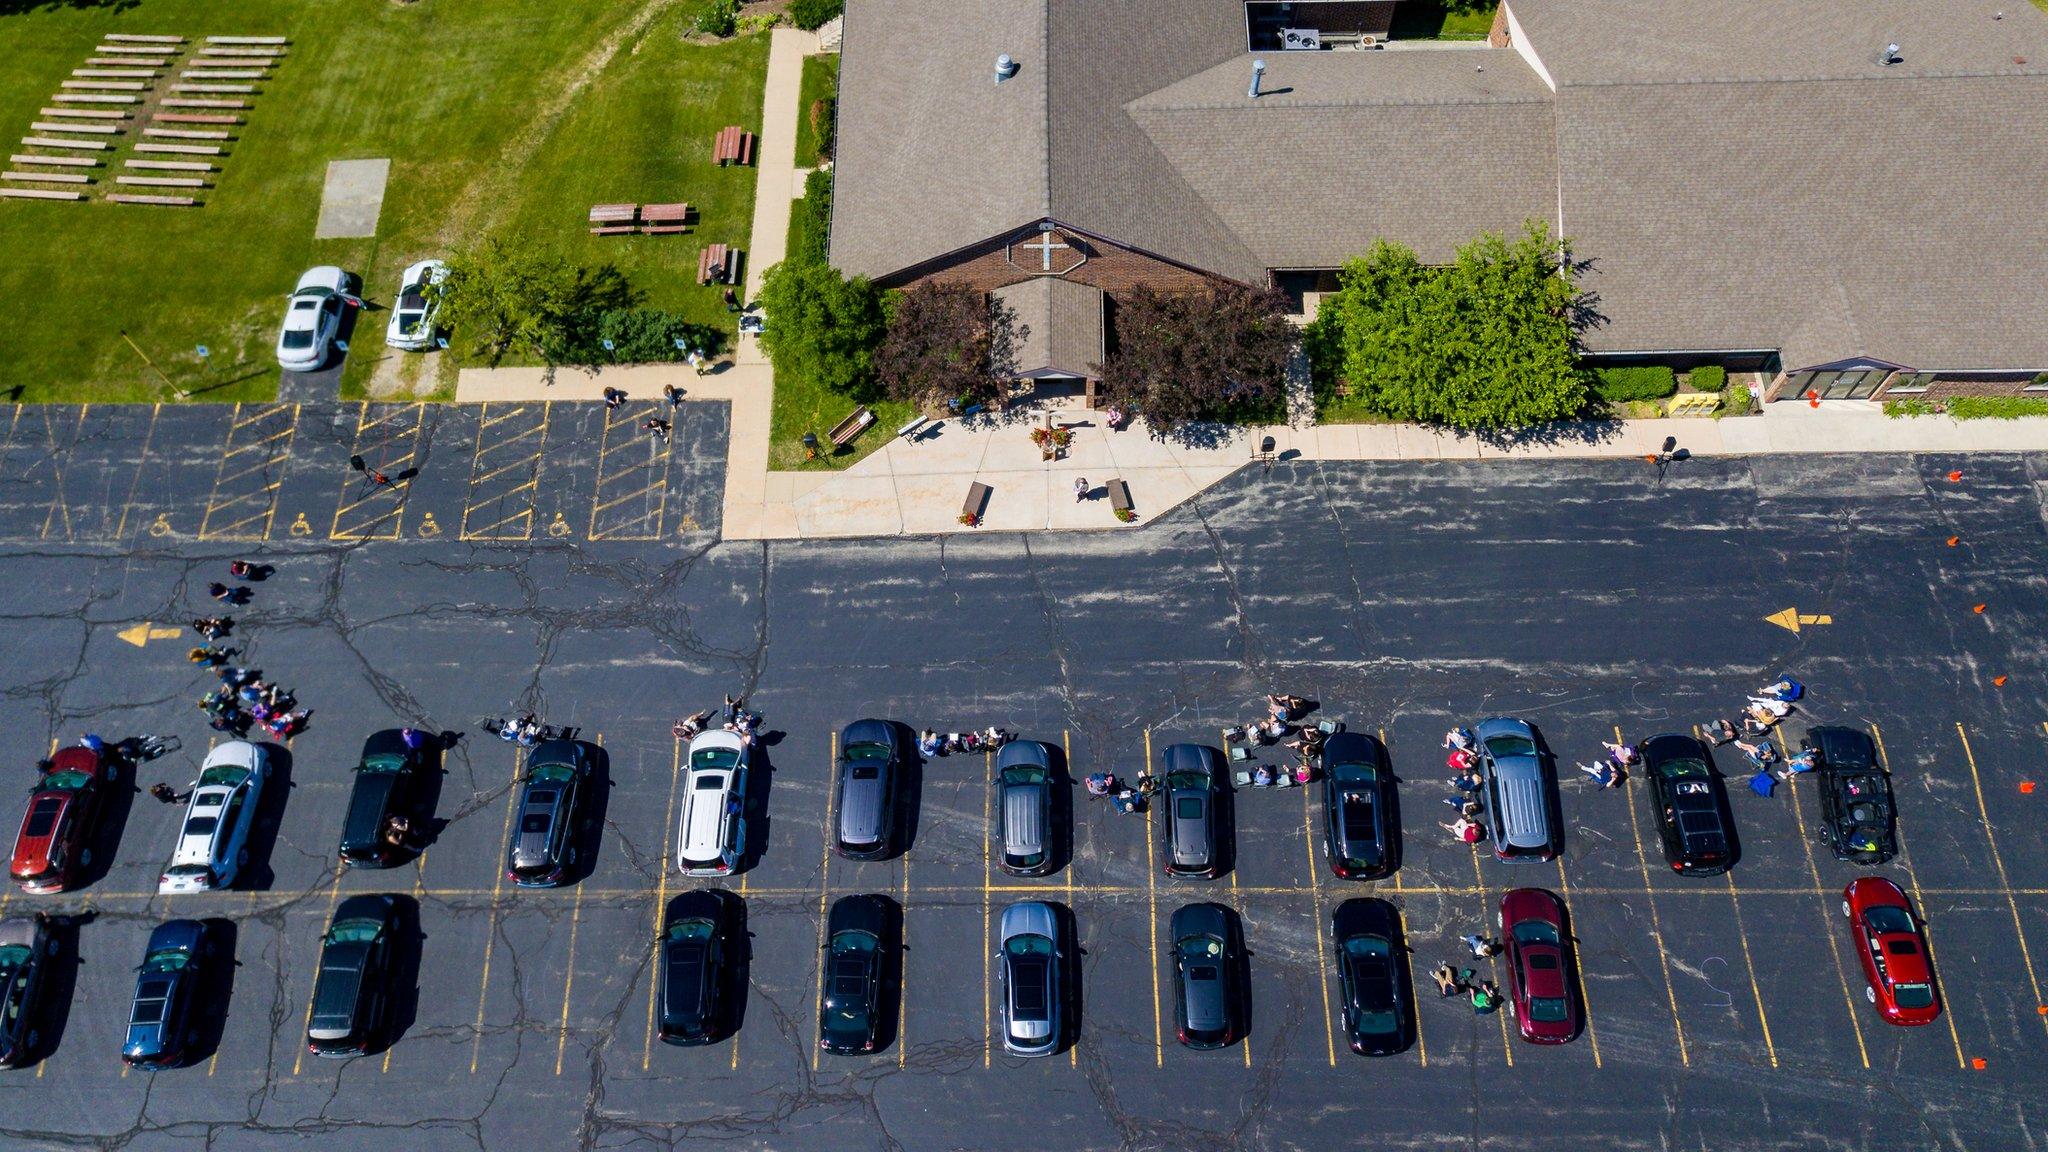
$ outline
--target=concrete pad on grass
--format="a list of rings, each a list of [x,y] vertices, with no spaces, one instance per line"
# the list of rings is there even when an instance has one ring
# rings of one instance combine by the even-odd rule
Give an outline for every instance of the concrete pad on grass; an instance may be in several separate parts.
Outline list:
[[[391,162],[387,157],[380,159],[333,161],[328,164],[315,239],[366,238],[375,236]]]

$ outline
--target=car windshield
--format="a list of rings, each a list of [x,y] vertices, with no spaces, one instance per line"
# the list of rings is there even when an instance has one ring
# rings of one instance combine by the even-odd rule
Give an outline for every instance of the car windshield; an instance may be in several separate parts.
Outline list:
[[[1666,762],[1659,766],[1658,772],[1665,778],[1672,780],[1691,778],[1704,778],[1710,775],[1709,769],[1702,761],[1695,759],[1679,759]]]
[[[691,757],[691,769],[731,769],[739,763],[739,753],[737,749],[722,747],[712,747],[695,751]]]
[[[1042,935],[1024,934],[1011,938],[1005,945],[1005,950],[1012,955],[1051,955],[1054,951],[1052,941]]]
[[[313,344],[313,331],[304,329],[289,329],[284,331],[280,343],[283,348],[296,350],[308,348]]]
[[[1367,784],[1375,782],[1378,778],[1377,767],[1371,763],[1359,761],[1333,764],[1330,769],[1333,778],[1340,784]]]
[[[1495,758],[1522,757],[1534,756],[1538,753],[1535,743],[1530,738],[1520,735],[1511,734],[1491,737],[1485,743],[1486,751]]]
[[[1002,775],[1003,782],[1012,785],[1028,785],[1042,783],[1047,777],[1044,769],[1028,767],[1015,767],[1005,770]]]
[[[147,955],[144,962],[144,970],[154,972],[172,972],[184,970],[190,964],[191,954],[183,949],[168,948],[158,950]]]
[[[1524,944],[1534,944],[1556,946],[1560,941],[1557,928],[1548,922],[1532,919],[1518,921],[1513,927],[1512,934],[1516,940]]]
[[[89,773],[76,770],[67,770],[50,774],[44,778],[43,787],[59,790],[75,790],[83,788],[92,782],[93,776]]]
[[[545,763],[531,767],[530,778],[535,781],[554,782],[566,782],[574,778],[575,772],[571,765],[559,763]]]
[[[1210,784],[1210,778],[1206,773],[1197,771],[1183,771],[1169,774],[1166,779],[1166,787],[1171,790],[1192,789],[1207,789]]]
[[[877,762],[887,761],[889,755],[887,745],[875,742],[861,742],[848,745],[844,751],[844,758],[850,761]]]
[[[406,760],[404,756],[396,754],[384,754],[365,758],[358,770],[365,773],[396,774],[402,772],[406,766]]]
[[[327,937],[328,944],[366,944],[374,942],[382,929],[382,925],[373,919],[360,918],[338,923],[331,928]]]
[[[31,809],[23,830],[23,836],[37,838],[48,836],[55,827],[58,814],[62,806],[62,801],[55,798],[46,798],[36,803]]]
[[[193,877],[206,875],[209,870],[206,865],[196,864],[181,864],[172,866],[165,871],[167,875],[175,877]]]
[[[669,941],[708,941],[714,934],[715,928],[711,921],[704,919],[690,919],[677,922],[669,928],[668,937]]]
[[[251,773],[248,768],[237,765],[218,765],[204,769],[198,781],[201,786],[213,785],[234,786],[250,778]]]
[[[1933,990],[1930,984],[1923,983],[1906,983],[1895,985],[1893,989],[1894,998],[1899,1008],[1916,1009],[1931,1007],[1934,1002]]]
[[[1223,944],[1211,935],[1186,936],[1177,942],[1176,948],[1182,958],[1187,960],[1219,957],[1223,951]]]
[[[1868,908],[1865,913],[1865,919],[1870,931],[1877,935],[1912,933],[1914,928],[1910,915],[1904,908],[1892,905],[1881,905]]]
[[[1367,935],[1354,937],[1346,941],[1344,946],[1347,954],[1356,958],[1385,957],[1391,954],[1390,942],[1381,937]]]
[[[1568,1019],[1568,1005],[1566,999],[1559,997],[1531,997],[1529,1001],[1529,1013],[1532,1021],[1547,1023],[1561,1023]]]

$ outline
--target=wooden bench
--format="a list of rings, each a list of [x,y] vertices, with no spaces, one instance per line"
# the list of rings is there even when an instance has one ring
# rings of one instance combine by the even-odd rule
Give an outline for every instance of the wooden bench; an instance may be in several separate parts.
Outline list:
[[[188,123],[238,125],[242,123],[242,117],[228,114],[182,113],[165,113],[159,112],[152,118],[157,121],[176,123]]]
[[[0,180],[47,183],[86,184],[93,182],[89,175],[62,172],[27,172],[5,171],[0,173]]]
[[[0,197],[23,199],[64,200],[77,201],[85,198],[82,192],[24,188],[0,187]]]
[[[650,204],[642,206],[640,213],[643,234],[680,234],[688,231],[688,223],[691,207],[688,203],[671,203],[667,204]]]
[[[595,204],[589,209],[587,219],[590,226],[589,232],[594,235],[609,235],[630,234],[639,231],[638,217],[639,209],[638,204]]]
[[[828,433],[828,439],[837,447],[844,447],[874,422],[875,416],[868,407],[862,406],[832,427]]]
[[[129,204],[171,206],[195,206],[199,203],[194,197],[184,196],[122,194],[111,194],[104,197],[107,201],[116,203]]]
[[[752,163],[754,150],[754,134],[738,126],[730,126],[719,131],[715,139],[714,156],[716,163],[722,166],[733,164],[747,166]]]
[[[738,270],[741,251],[724,244],[712,244],[705,247],[700,255],[698,270],[698,282],[702,284],[733,284],[738,282]]]
[[[1126,482],[1120,479],[1113,479],[1107,482],[1106,487],[1113,512],[1120,513],[1132,510],[1134,505]]]
[[[100,159],[85,157],[55,156],[45,156],[25,154],[14,154],[9,157],[9,163],[58,167],[98,167],[101,163]]]
[[[985,513],[992,490],[987,484],[977,481],[971,483],[963,502],[962,513],[978,524]]]
[[[114,109],[78,109],[45,107],[39,110],[39,115],[51,117],[92,120],[124,120],[131,116],[130,111]]]

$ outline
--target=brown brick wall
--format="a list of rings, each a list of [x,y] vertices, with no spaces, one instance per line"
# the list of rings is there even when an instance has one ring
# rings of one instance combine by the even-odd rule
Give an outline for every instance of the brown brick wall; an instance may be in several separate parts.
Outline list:
[[[1063,231],[1060,238],[1087,256],[1087,261],[1065,275],[1068,279],[1100,288],[1109,293],[1125,292],[1144,282],[1161,292],[1194,291],[1224,280],[1098,240]],[[965,284],[987,291],[1032,278],[1032,274],[1014,265],[1005,256],[1005,238],[997,238],[959,254],[952,263],[902,278],[891,276],[879,281],[886,288],[908,287],[923,282]],[[1035,239],[1036,231],[1018,233],[1015,238],[1019,242]],[[1018,253],[1018,263],[1027,262],[1028,254]]]

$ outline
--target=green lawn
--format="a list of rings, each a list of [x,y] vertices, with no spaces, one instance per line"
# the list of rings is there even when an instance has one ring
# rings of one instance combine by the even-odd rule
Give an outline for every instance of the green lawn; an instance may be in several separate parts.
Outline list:
[[[1489,35],[1497,5],[1493,0],[1405,0],[1396,10],[1390,36],[1396,39],[1484,40]]]
[[[818,135],[811,123],[811,110],[818,100],[836,97],[840,58],[837,53],[808,56],[804,60],[800,91],[796,165],[801,168],[816,168],[823,159],[818,152]]]
[[[615,261],[655,305],[726,326],[717,291],[692,284],[697,248],[708,240],[744,240],[751,214],[753,172],[710,164],[711,134],[728,122],[758,128],[767,44],[765,35],[703,47],[682,41],[682,18],[655,0],[497,0],[492,4],[393,4],[386,0],[247,0],[228,9],[202,0],[147,0],[127,9],[68,8],[0,16],[0,111],[21,131],[105,32],[289,35],[292,51],[263,90],[202,209],[144,209],[97,203],[0,203],[0,382],[28,400],[112,401],[163,398],[165,391],[121,338],[123,329],[182,386],[211,401],[269,398],[279,377],[270,349],[283,295],[304,267],[333,262],[361,275],[370,301],[387,304],[404,265],[492,234],[558,247],[575,261]],[[328,160],[390,156],[392,168],[376,239],[317,241],[312,237]],[[590,202],[688,200],[703,212],[697,233],[671,237],[590,238],[582,218]],[[383,312],[363,313],[353,343],[343,392],[361,396],[382,357]],[[441,378],[404,381],[420,395],[446,394],[454,365],[444,363]],[[205,366],[193,351],[202,342],[214,352]]]

